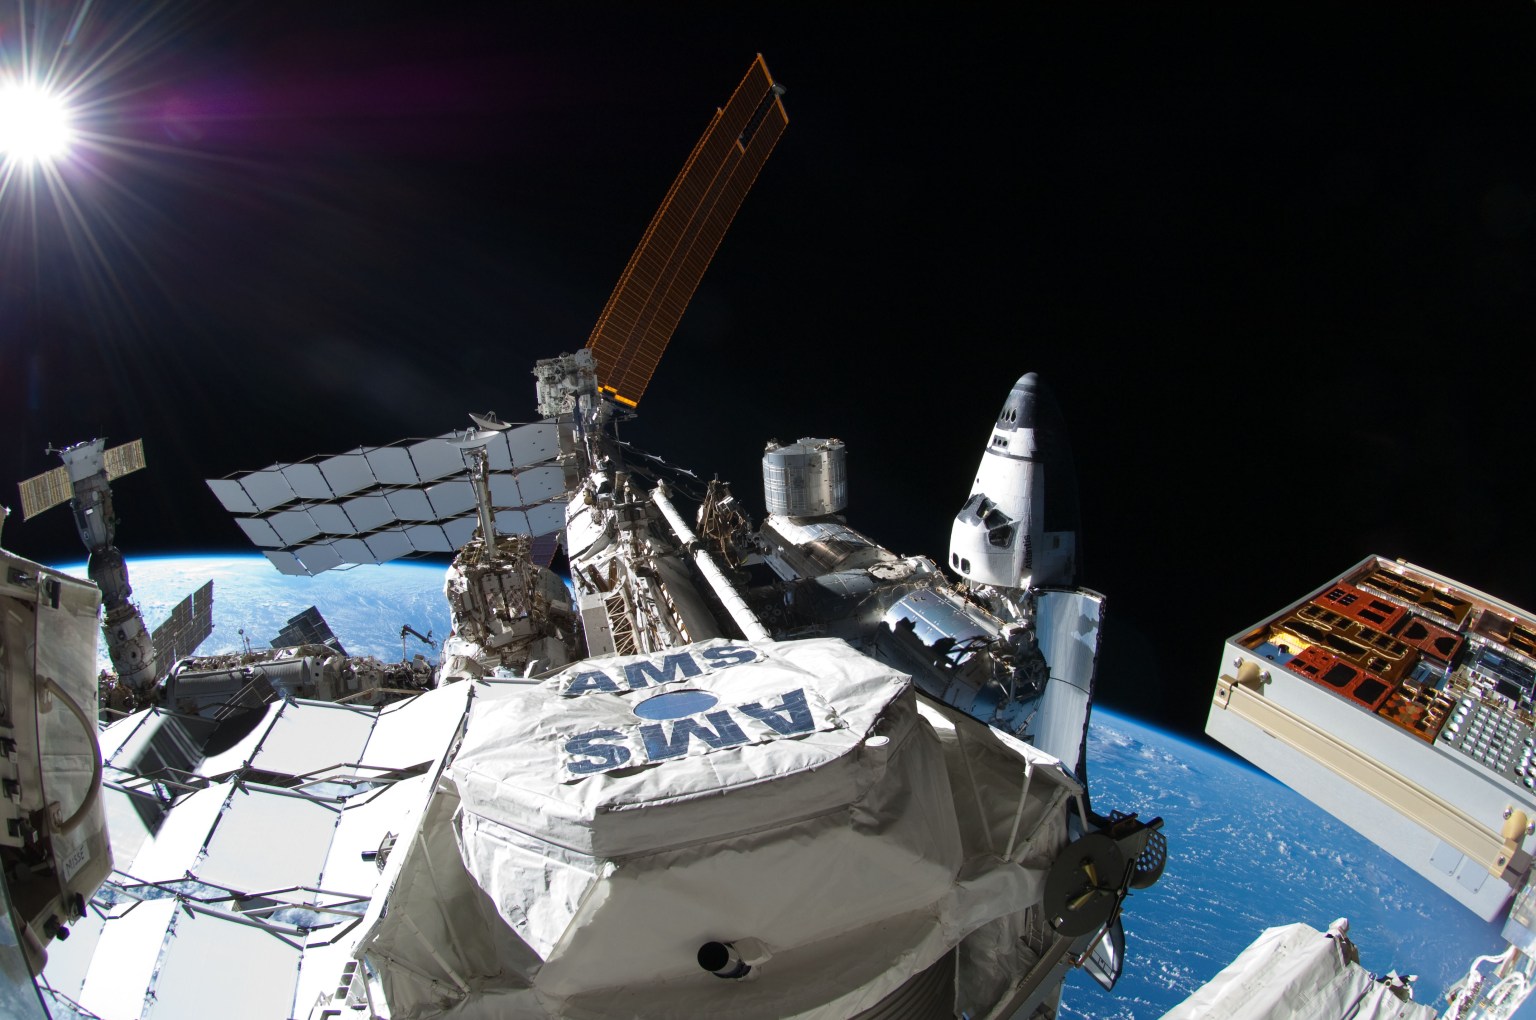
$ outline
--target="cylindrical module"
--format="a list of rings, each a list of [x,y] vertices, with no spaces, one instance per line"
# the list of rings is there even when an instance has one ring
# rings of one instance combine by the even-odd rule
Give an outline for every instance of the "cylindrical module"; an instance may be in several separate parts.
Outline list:
[[[847,504],[846,446],[837,439],[802,438],[797,443],[782,445],[771,441],[767,446],[762,460],[765,501],[769,513],[792,517],[814,517],[839,513]]]

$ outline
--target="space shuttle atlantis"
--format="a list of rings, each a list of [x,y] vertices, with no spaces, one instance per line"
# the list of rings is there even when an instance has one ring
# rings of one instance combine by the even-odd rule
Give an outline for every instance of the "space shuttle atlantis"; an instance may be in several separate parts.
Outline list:
[[[1043,585],[1069,583],[1074,572],[1075,537],[1072,532],[1045,532],[1045,465],[1037,419],[1038,376],[1028,372],[1014,384],[995,424],[980,463],[969,498],[953,520],[950,544],[950,567],[972,583],[1025,591]]]

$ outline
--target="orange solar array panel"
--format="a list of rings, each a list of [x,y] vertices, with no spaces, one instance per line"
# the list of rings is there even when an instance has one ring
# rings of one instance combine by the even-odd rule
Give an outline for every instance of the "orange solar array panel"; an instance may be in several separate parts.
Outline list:
[[[717,112],[653,218],[602,313],[586,346],[594,356],[600,389],[626,405],[636,406],[703,274],[745,196],[787,124],[787,116],[763,57],[758,56],[724,108]]]

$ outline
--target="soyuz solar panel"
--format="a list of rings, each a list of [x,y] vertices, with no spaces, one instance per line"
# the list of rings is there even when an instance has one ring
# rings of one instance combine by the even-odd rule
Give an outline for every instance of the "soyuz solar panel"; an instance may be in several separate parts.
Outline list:
[[[65,468],[58,467],[20,483],[19,487],[24,521],[72,498],[72,487]]]

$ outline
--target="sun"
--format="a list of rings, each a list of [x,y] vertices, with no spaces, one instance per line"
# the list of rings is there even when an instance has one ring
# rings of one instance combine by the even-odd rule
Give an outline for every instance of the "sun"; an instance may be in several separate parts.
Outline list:
[[[0,154],[8,165],[26,167],[49,165],[66,155],[74,138],[69,107],[63,98],[29,82],[10,81],[0,86]]]

